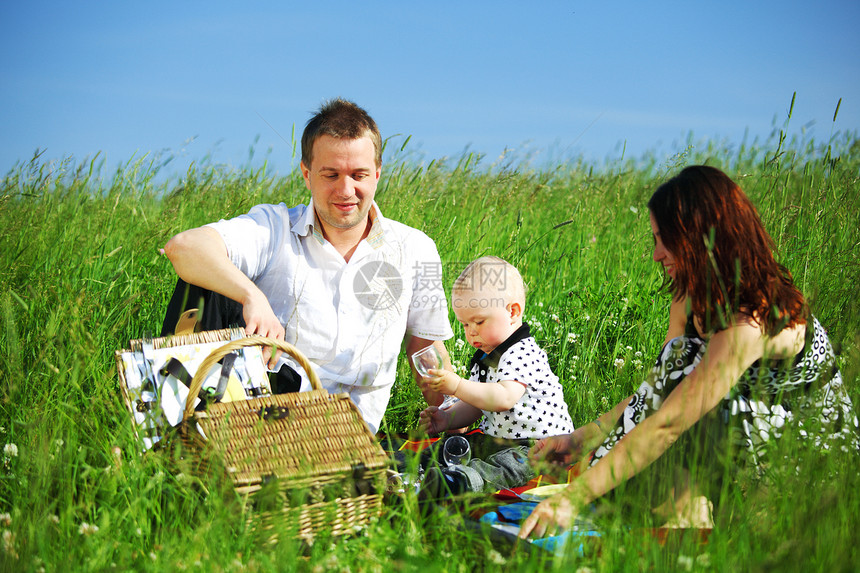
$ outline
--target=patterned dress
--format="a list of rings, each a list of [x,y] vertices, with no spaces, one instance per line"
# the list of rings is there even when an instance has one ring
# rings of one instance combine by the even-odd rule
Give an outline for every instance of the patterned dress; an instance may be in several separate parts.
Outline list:
[[[857,451],[860,446],[858,435],[858,420],[849,397],[844,389],[833,349],[825,331],[817,319],[811,317],[807,324],[807,334],[804,347],[793,359],[776,361],[758,361],[750,367],[717,407],[691,429],[680,454],[687,454],[692,441],[698,441],[699,454],[705,459],[718,457],[721,446],[734,453],[740,450],[755,467],[761,468],[767,459],[767,448],[781,437],[787,424],[795,423],[800,436],[811,438],[816,446],[824,449],[835,447]],[[702,359],[707,345],[693,329],[689,320],[685,334],[670,341],[664,346],[656,363],[628,404],[614,429],[593,453],[592,465],[602,458],[640,422],[659,409],[663,401],[685,377],[693,371]]]

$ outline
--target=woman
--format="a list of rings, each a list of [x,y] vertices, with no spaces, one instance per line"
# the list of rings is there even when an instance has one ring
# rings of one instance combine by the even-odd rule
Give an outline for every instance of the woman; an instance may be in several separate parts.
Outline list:
[[[521,526],[520,537],[540,537],[571,524],[581,508],[637,475],[659,473],[674,497],[667,501],[677,513],[690,510],[691,500],[714,492],[701,484],[712,477],[716,483],[740,451],[747,452],[753,467],[761,463],[767,441],[781,436],[783,425],[805,410],[814,412],[803,429],[815,439],[843,439],[853,448],[858,448],[857,419],[843,387],[833,351],[824,329],[811,315],[788,270],[774,260],[772,240],[765,231],[753,205],[735,182],[715,167],[692,166],[658,188],[648,203],[654,240],[653,259],[664,267],[672,298],[668,330],[661,356],[636,393],[593,422],[568,435],[539,441],[529,454],[533,462],[570,460],[590,451],[593,455],[582,463],[588,467],[560,494],[541,502]],[[690,479],[690,468],[700,468],[699,476]],[[690,462],[696,452],[702,459]]]

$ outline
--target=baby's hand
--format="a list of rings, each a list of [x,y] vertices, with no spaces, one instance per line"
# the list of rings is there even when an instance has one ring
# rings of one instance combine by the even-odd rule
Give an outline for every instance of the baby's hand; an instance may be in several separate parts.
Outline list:
[[[433,390],[442,394],[454,396],[460,384],[461,378],[452,371],[439,369],[429,369],[428,375],[425,379],[428,386]]]
[[[446,430],[448,425],[448,417],[447,411],[436,406],[431,406],[419,413],[419,422],[418,427],[421,432],[428,434],[437,434]]]

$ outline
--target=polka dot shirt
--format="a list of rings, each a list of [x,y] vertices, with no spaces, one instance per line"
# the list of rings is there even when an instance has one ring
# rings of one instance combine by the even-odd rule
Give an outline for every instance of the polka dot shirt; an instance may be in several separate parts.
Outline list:
[[[501,412],[483,411],[484,416],[480,427],[488,435],[508,439],[536,439],[573,432],[574,427],[566,405],[558,378],[551,370],[545,353],[538,345],[533,337],[528,336],[528,326],[524,325],[490,355],[477,351],[471,362],[470,380],[491,383],[508,380],[517,381],[526,387],[525,393],[511,409]]]

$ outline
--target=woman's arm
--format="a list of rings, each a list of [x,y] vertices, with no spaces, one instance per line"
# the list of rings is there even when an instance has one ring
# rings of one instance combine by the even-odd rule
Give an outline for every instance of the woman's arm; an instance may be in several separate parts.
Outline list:
[[[595,498],[603,495],[620,483],[635,475],[659,457],[689,428],[715,407],[733,387],[744,371],[763,355],[765,338],[757,325],[747,321],[713,335],[701,362],[669,395],[659,409],[643,421],[612,448],[608,455],[583,474],[584,484]]]
[[[686,297],[680,300],[673,300],[670,307],[669,323],[666,336],[663,343],[663,347],[669,341],[685,333],[688,313],[687,306],[688,302]]]
[[[591,459],[584,455],[594,450],[607,436],[609,429],[613,428],[623,412],[631,397],[627,397],[610,410],[592,422],[579,427],[573,432],[569,434],[548,437],[537,441],[529,452],[529,460],[537,468],[541,468],[543,463],[555,466],[569,466],[573,463],[579,462],[578,473],[582,473]]]
[[[632,477],[656,460],[677,440],[680,435],[716,406],[736,383],[744,371],[763,355],[766,339],[758,325],[741,317],[738,324],[713,335],[700,364],[669,395],[658,411],[638,424],[625,438],[617,442],[610,452],[569,486],[568,492],[542,502],[522,525],[519,537],[527,537],[533,530],[539,535],[556,526],[565,527],[569,525],[582,505],[600,497],[621,483]]]

